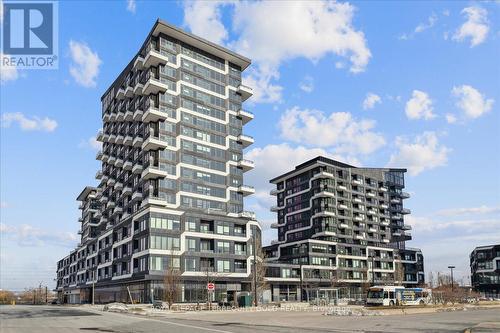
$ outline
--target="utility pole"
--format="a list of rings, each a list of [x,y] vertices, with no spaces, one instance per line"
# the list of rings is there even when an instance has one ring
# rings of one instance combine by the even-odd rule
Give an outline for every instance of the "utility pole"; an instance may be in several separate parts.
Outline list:
[[[450,268],[451,274],[451,290],[453,293],[454,286],[453,271],[453,269],[456,267],[454,266],[448,266],[449,270]]]
[[[46,285],[45,287],[45,299],[46,305],[48,302],[48,290]]]
[[[257,281],[256,262],[256,227],[254,226],[252,231],[253,237],[253,262],[254,284],[254,303],[256,307],[258,306],[257,293]]]

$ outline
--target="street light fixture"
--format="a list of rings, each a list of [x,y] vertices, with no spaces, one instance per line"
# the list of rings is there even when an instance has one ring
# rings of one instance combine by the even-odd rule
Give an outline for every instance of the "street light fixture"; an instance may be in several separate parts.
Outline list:
[[[454,284],[453,273],[453,269],[457,267],[453,266],[451,266],[451,265],[447,267],[450,269],[451,273],[451,289],[453,293]]]

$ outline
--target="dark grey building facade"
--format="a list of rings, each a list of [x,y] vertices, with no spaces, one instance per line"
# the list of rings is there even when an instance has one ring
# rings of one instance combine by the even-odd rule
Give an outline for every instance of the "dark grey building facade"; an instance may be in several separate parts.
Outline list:
[[[206,301],[206,282],[208,278],[217,285],[212,300],[230,299],[250,289],[251,261],[254,236],[260,244],[260,227],[253,213],[243,210],[243,197],[254,193],[254,189],[244,183],[244,173],[253,168],[253,162],[243,159],[243,150],[255,141],[243,132],[244,125],[253,119],[253,114],[243,109],[243,104],[252,94],[252,89],[241,84],[242,73],[250,64],[250,60],[231,51],[158,20],[137,53],[101,98],[103,129],[97,134],[103,149],[96,154],[102,168],[96,173],[97,186],[87,186],[77,198],[81,203],[81,242],[69,255],[59,261],[57,267],[57,291],[62,301],[73,303],[91,302],[93,286],[95,290],[94,302],[126,301],[145,302],[162,298],[164,272],[170,268],[181,272],[182,284],[178,302]]]
[[[423,255],[420,249],[408,248],[405,243],[411,239],[410,226],[405,224],[403,217],[411,212],[402,203],[410,195],[404,191],[404,169],[376,168],[360,168],[323,157],[317,157],[298,166],[293,170],[271,180],[277,187],[270,192],[276,196],[276,205],[270,209],[277,213],[277,222],[271,226],[278,230],[278,238],[265,248],[271,285],[271,298],[275,300],[311,298],[307,289],[315,289],[314,297],[327,297],[334,288],[340,298],[363,299],[365,288],[371,284],[402,284],[408,286],[424,285]]]
[[[483,297],[500,299],[500,244],[476,247],[471,253],[470,257],[471,279],[471,283],[474,290],[480,293]]]

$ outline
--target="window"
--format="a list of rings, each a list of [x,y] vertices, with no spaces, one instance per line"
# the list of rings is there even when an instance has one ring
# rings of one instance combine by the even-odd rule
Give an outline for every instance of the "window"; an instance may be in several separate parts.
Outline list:
[[[168,215],[164,215],[164,216],[159,217],[152,216],[150,219],[150,228],[153,229],[176,230],[180,230],[180,222],[178,218],[178,217]]]
[[[229,235],[230,231],[229,230],[229,224],[225,223],[223,224],[218,224],[216,230],[217,234]]]
[[[220,272],[230,272],[230,264],[229,260],[218,260],[217,263],[217,271]]]
[[[186,231],[196,231],[196,222],[194,221],[186,221],[185,223],[185,227]]]
[[[196,240],[194,239],[187,239],[188,251],[196,251]]]
[[[282,271],[282,277],[285,278],[290,278],[291,276],[291,269],[285,268],[283,268]]]
[[[230,251],[230,242],[224,241],[218,241],[217,244],[217,253],[229,253]]]
[[[150,239],[150,248],[152,249],[173,250],[180,250],[180,241],[178,237],[157,236],[153,235],[152,235]]]
[[[245,255],[246,253],[246,244],[239,243],[235,243],[235,254],[238,255]]]
[[[197,271],[196,260],[195,258],[186,258],[185,261],[185,270],[188,271]]]

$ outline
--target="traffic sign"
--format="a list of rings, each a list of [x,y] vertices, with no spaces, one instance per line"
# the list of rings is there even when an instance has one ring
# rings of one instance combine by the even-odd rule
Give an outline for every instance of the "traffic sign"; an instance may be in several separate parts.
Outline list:
[[[215,284],[213,283],[207,283],[207,290],[210,291],[214,291],[215,289]]]

